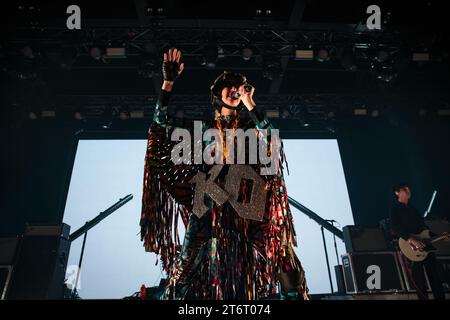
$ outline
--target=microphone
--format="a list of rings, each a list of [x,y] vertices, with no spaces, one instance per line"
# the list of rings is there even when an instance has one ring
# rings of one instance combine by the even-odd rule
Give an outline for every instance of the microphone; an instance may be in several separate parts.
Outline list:
[[[239,91],[233,91],[230,96],[231,96],[232,99],[235,100],[239,99],[242,95]],[[249,84],[247,84],[244,86],[244,90],[247,92],[251,92],[252,88],[253,87]]]
[[[231,93],[231,97],[234,101],[235,100],[239,99],[242,95],[240,92],[236,91]]]

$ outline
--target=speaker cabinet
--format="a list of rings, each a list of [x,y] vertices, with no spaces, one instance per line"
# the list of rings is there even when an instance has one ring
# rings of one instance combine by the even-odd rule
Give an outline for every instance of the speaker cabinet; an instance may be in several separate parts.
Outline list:
[[[7,298],[23,300],[28,299],[63,299],[65,274],[70,248],[70,243],[68,239],[68,225],[62,226],[46,227],[30,227],[21,240],[12,276],[12,279]]]
[[[370,253],[351,253],[342,255],[343,274],[347,293],[353,294],[360,293],[381,293],[404,292],[404,287],[400,268],[395,255],[393,252],[372,252]]]
[[[388,251],[388,245],[383,231],[379,228],[368,227],[358,226],[344,226],[343,231],[344,241],[347,253],[364,252],[371,252]]]

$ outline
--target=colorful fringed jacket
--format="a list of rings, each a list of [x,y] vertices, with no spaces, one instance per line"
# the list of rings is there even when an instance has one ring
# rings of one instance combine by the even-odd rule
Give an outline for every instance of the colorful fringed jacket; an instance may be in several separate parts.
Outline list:
[[[162,263],[162,267],[169,277],[169,286],[185,285],[180,298],[211,299],[259,299],[278,293],[279,272],[300,271],[299,295],[307,296],[307,288],[302,267],[292,248],[297,243],[283,175],[284,156],[281,150],[276,174],[262,175],[258,183],[250,179],[252,171],[261,173],[261,163],[247,165],[192,163],[175,164],[171,158],[172,150],[180,141],[172,141],[171,136],[176,127],[181,126],[194,132],[193,124],[186,121],[180,125],[168,120],[168,104],[170,93],[162,90],[156,106],[153,122],[149,130],[145,161],[141,220],[141,235],[146,251],[158,254]],[[225,127],[233,130],[252,128],[257,136],[262,129],[270,133],[265,141],[270,141],[271,126],[265,117],[254,110],[249,112],[250,118],[245,121],[237,117],[218,117],[213,121],[203,123],[202,130],[217,128],[221,133]],[[178,228],[180,218],[186,228],[184,242],[180,242]],[[199,181],[205,181],[212,176],[214,180],[199,193]],[[229,202],[224,198],[220,201],[220,194],[227,194],[231,190],[238,190]],[[202,216],[193,214],[195,207],[206,207]],[[256,206],[263,209],[257,220],[253,211]],[[256,192],[259,196],[258,204],[248,199]],[[218,141],[205,141],[203,147],[213,144]],[[207,188],[213,184],[218,194]]]

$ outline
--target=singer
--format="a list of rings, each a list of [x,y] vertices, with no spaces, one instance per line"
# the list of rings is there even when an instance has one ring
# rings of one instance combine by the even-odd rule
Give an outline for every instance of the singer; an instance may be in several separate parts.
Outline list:
[[[241,165],[223,164],[219,167],[208,164],[175,164],[171,159],[171,150],[175,143],[171,139],[171,133],[177,126],[192,130],[192,123],[186,120],[169,119],[168,110],[170,96],[175,82],[184,70],[184,63],[180,63],[181,51],[171,48],[164,56],[163,73],[164,80],[155,109],[153,121],[149,130],[144,170],[142,208],[140,223],[141,235],[146,251],[157,253],[169,278],[166,287],[159,295],[158,299],[232,299],[247,300],[260,299],[277,294],[283,299],[308,299],[308,290],[303,268],[293,249],[297,243],[283,175],[284,155],[281,148],[276,174],[271,175],[261,175],[261,164]],[[223,72],[210,87],[214,120],[204,123],[204,129],[215,128],[221,132],[225,129],[254,128],[255,134],[274,130],[265,116],[258,111],[253,96],[256,89],[248,83],[245,76],[232,72]],[[180,217],[186,228],[184,239],[181,245],[178,234],[178,222]],[[219,141],[207,141],[202,143],[211,146],[226,142],[224,138]],[[205,213],[200,216],[192,209],[198,206],[205,208]],[[235,199],[224,190],[240,190]],[[204,183],[192,183],[192,178],[202,176]],[[240,113],[246,109],[251,119],[244,120]],[[256,217],[255,211],[262,206],[261,220]],[[252,204],[255,197],[262,197],[259,206]],[[231,156],[226,152],[222,152],[223,157]],[[226,195],[224,199],[220,199],[219,194]]]

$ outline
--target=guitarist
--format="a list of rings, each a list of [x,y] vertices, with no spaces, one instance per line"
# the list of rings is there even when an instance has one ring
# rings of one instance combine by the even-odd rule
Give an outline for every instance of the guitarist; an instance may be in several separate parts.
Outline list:
[[[426,246],[422,241],[412,238],[410,234],[418,234],[423,231],[429,229],[425,222],[423,217],[417,209],[410,204],[411,192],[410,186],[405,183],[394,185],[393,190],[397,200],[391,211],[391,223],[392,231],[398,236],[409,242],[414,248],[425,248]],[[427,300],[428,298],[425,275],[423,269],[424,266],[431,286],[435,300],[445,300],[445,294],[443,289],[442,282],[439,278],[437,270],[435,253],[430,252],[425,260],[420,262],[414,262],[406,261],[409,273],[410,282],[413,284],[417,291],[419,299]],[[430,236],[436,236],[432,232]],[[447,234],[447,240],[449,240],[449,235]]]

